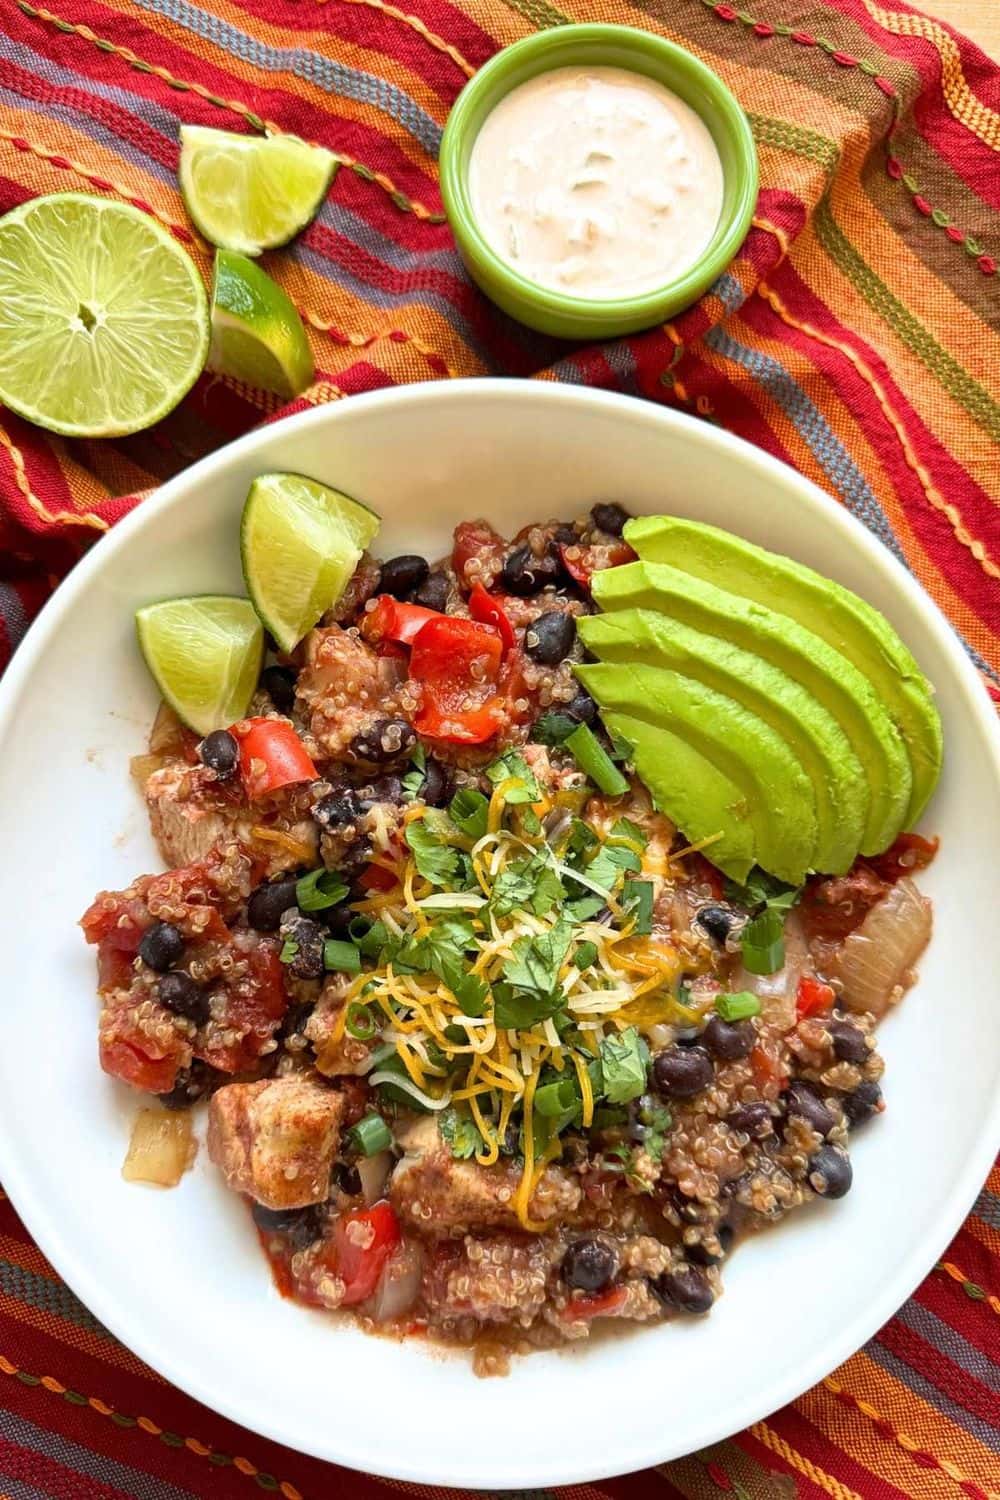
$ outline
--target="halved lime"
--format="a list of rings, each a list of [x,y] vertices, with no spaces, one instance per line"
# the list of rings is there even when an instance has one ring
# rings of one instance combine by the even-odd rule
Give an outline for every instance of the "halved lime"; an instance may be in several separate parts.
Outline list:
[[[202,281],[188,253],[149,216],[130,206],[83,194],[58,194],[27,200],[0,220],[0,401],[27,419],[62,435],[85,437],[119,436],[147,428],[171,411],[191,387],[206,362],[209,340],[208,305]]]
[[[251,136],[185,124],[180,131],[179,184],[189,215],[202,234],[214,245],[252,256],[289,242],[311,222],[322,202],[339,164],[333,153],[291,135]]]
[[[303,476],[281,472],[259,476],[252,484],[244,507],[241,526],[241,553],[246,586],[259,616],[282,650],[290,651],[341,596],[364,550],[378,531],[379,519],[372,511],[341,493]]]
[[[240,597],[206,595],[172,599],[146,606],[135,612],[139,643],[147,665],[165,701],[189,727],[202,736],[244,717],[259,678],[263,653],[263,630],[251,602]]]
[[[250,385],[289,398],[297,396],[313,382],[314,365],[307,335],[297,310],[283,289],[251,260],[235,251],[217,250],[215,259],[212,308],[212,342],[209,367]]]

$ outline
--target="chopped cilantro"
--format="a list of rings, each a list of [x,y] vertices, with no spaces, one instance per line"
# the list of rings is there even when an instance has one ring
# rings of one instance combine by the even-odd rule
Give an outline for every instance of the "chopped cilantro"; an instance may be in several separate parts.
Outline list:
[[[725,879],[724,892],[726,900],[756,914],[765,909],[785,913],[798,903],[803,888],[790,885],[756,867],[750,873],[744,887],[729,879]]]
[[[633,850],[625,847],[605,844],[585,868],[585,872],[590,879],[609,891],[614,891],[624,872],[637,872],[641,870],[641,859]]]
[[[648,1096],[638,1109],[638,1123],[642,1131],[642,1144],[650,1156],[657,1161],[662,1157],[665,1141],[672,1124],[672,1117],[668,1108]]]
[[[649,935],[652,931],[652,919],[654,896],[654,888],[652,883],[645,880],[627,879],[623,888],[623,903],[626,913],[634,921],[633,934],[638,935]]]
[[[471,973],[465,950],[475,947],[475,934],[472,922],[460,916],[449,916],[438,922],[426,938],[411,938],[400,947],[395,956],[395,967],[399,972],[432,973],[451,991],[465,1015],[478,1017],[482,1015],[488,990],[486,983]]]
[[[425,779],[426,763],[426,753],[423,745],[418,742],[410,752],[410,759],[414,768],[402,777],[404,800],[413,801],[419,797]]]
[[[319,911],[333,906],[344,900],[349,893],[349,886],[336,871],[329,871],[321,867],[301,877],[296,883],[296,904],[304,911]]]
[[[643,851],[648,847],[648,837],[640,827],[630,819],[624,817],[617,820],[611,829],[610,840],[627,840],[633,844],[638,844]]]
[[[520,832],[524,835],[530,837],[537,837],[541,832],[542,826],[541,821],[534,809],[529,806],[523,806],[520,811]]]
[[[439,837],[427,819],[411,821],[406,828],[405,835],[406,841],[413,854],[419,873],[434,886],[446,886],[453,882],[458,872],[459,864],[456,851],[441,842]]]
[[[646,1087],[649,1052],[646,1044],[635,1027],[628,1027],[619,1034],[606,1037],[601,1044],[601,1059],[603,1071],[604,1096],[610,1104],[624,1104],[643,1093]]]
[[[489,904],[491,913],[499,919],[510,914],[517,909],[526,907],[534,892],[535,884],[531,868],[533,862],[529,860],[513,861],[502,871],[494,882]]]
[[[486,769],[486,775],[495,788],[508,780],[515,780],[520,784],[509,788],[505,794],[505,800],[509,805],[538,802],[542,794],[536,779],[522,756],[515,751],[509,751]]]
[[[279,956],[280,962],[287,965],[293,962],[299,954],[299,946],[298,942],[290,938],[284,940]]]
[[[498,1029],[525,1029],[553,1016],[562,1004],[563,998],[559,992],[542,993],[532,990],[520,990],[509,984],[500,982],[493,985],[494,1008],[494,1021]]]
[[[471,1117],[450,1106],[438,1118],[439,1133],[448,1146],[453,1158],[464,1160],[472,1158],[483,1146],[482,1136]]]
[[[564,714],[550,711],[542,715],[535,723],[531,731],[532,742],[548,746],[561,745],[577,726],[578,721]]]
[[[606,903],[597,895],[588,894],[574,900],[567,901],[563,907],[564,915],[577,923],[582,923],[589,920],[605,908]]]
[[[466,787],[459,790],[452,799],[449,809],[451,820],[463,834],[475,841],[482,837],[487,831],[488,800],[478,789]]]
[[[554,989],[572,937],[572,925],[561,919],[548,931],[535,937],[520,938],[513,945],[513,956],[504,963],[504,978],[516,988],[548,994]]]
[[[581,971],[592,967],[597,958],[598,950],[596,944],[589,941],[585,941],[578,944],[573,955],[573,962],[576,968]]]
[[[567,857],[571,862],[588,855],[598,847],[600,841],[591,827],[583,820],[579,818],[573,818],[570,825],[567,847]]]

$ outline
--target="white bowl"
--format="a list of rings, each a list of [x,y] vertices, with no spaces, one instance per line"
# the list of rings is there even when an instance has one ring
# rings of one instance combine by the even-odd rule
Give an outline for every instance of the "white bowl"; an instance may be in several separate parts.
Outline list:
[[[61,1274],[104,1324],[167,1378],[235,1421],[314,1456],[404,1480],[495,1489],[580,1482],[660,1462],[723,1438],[797,1396],[860,1346],[890,1316],[934,1263],[984,1180],[1000,1134],[995,872],[1000,810],[1000,759],[992,711],[960,644],[923,591],[863,528],[790,468],[712,427],[637,400],[553,385],[485,380],[403,388],[356,398],[261,429],[192,467],[125,520],[78,565],[34,625],[0,687],[0,825],[3,829],[0,970],[5,1019],[0,1061],[0,1176],[31,1232]],[[697,516],[803,560],[858,591],[889,616],[937,687],[946,731],[946,771],[925,823],[943,839],[940,855],[921,883],[934,899],[936,931],[916,988],[883,1027],[888,1111],[857,1134],[854,1189],[844,1202],[819,1204],[742,1246],[725,1270],[726,1295],[708,1319],[675,1322],[516,1362],[509,1378],[482,1384],[464,1358],[376,1338],[278,1297],[241,1202],[224,1188],[202,1151],[193,1172],[171,1193],[124,1184],[119,1172],[137,1099],[97,1068],[94,957],[74,925],[96,891],[160,867],[126,763],[142,747],[157,701],[133,640],[135,606],[166,595],[239,590],[238,519],[249,482],[261,469],[297,469],[357,495],[384,516],[379,551],[444,553],[457,520],[485,515],[509,536],[528,520],[579,514],[598,499]]]

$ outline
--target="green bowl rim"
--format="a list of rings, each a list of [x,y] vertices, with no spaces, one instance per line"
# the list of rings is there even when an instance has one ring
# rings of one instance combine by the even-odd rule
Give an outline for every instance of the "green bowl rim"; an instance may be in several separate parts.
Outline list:
[[[461,91],[447,118],[439,153],[441,193],[450,224],[463,257],[484,268],[492,278],[500,280],[511,294],[545,313],[579,320],[580,325],[630,321],[648,314],[650,324],[657,322],[657,310],[666,303],[682,308],[697,299],[733,259],[749,228],[757,198],[759,175],[757,151],[747,116],[738,100],[717,73],[689,51],[659,35],[632,27],[605,23],[584,23],[557,27],[529,35],[501,50],[477,71]],[[736,198],[723,233],[682,275],[654,290],[631,298],[598,300],[578,297],[544,288],[515,271],[494,252],[481,233],[471,204],[466,173],[460,167],[461,148],[480,98],[501,78],[518,72],[519,64],[533,61],[538,54],[574,43],[613,42],[637,52],[656,55],[672,67],[696,78],[712,100],[723,129],[731,137],[737,162],[735,172]],[[519,85],[516,75],[500,97]],[[710,128],[713,123],[692,104]],[[552,68],[573,64],[556,61]]]

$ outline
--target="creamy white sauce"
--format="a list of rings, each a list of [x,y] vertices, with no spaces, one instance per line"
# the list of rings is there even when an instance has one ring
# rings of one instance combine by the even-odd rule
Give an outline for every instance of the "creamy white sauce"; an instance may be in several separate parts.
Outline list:
[[[719,220],[723,194],[723,169],[712,136],[701,118],[670,90],[651,78],[618,67],[560,68],[523,83],[505,96],[484,122],[470,154],[469,181],[473,211],[482,234],[496,254],[513,269],[540,286],[582,298],[621,299],[656,290],[689,269],[709,243]]]

